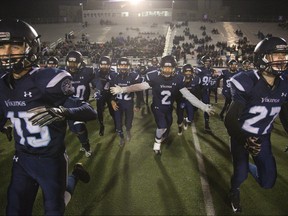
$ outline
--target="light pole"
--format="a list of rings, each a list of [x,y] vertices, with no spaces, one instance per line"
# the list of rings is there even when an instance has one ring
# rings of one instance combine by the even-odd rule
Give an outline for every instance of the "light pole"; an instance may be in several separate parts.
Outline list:
[[[81,11],[81,21],[83,24],[84,19],[83,21],[83,3],[81,1],[79,4]]]
[[[173,15],[174,11],[173,13],[175,0],[172,0],[172,7],[171,12],[172,22],[173,20]]]

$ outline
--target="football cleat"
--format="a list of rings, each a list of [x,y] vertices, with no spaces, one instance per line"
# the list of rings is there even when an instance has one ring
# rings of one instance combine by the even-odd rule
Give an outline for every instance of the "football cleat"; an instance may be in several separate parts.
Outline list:
[[[123,147],[125,145],[125,141],[124,137],[120,137],[119,146],[119,147]]]
[[[85,170],[82,164],[83,163],[76,163],[74,166],[72,173],[73,177],[74,175],[76,179],[82,181],[84,183],[88,183],[90,181],[90,177],[89,173]]]
[[[205,130],[207,132],[212,132],[212,131],[208,123],[205,123],[204,131]]]
[[[155,142],[153,147],[153,151],[154,151],[156,155],[161,155],[161,148],[160,150],[161,146],[161,143]]]
[[[239,189],[238,189],[234,191],[230,191],[229,196],[230,203],[233,211],[234,213],[239,212],[243,211],[242,210],[240,203],[240,193]]]
[[[182,130],[183,132],[182,126],[178,126],[178,135],[181,136],[182,134]]]
[[[100,136],[103,136],[104,134],[104,132],[105,128],[103,124],[100,124],[99,133]]]
[[[82,147],[80,147],[80,151],[83,152],[85,152],[85,156],[88,157],[90,157],[92,155],[92,151],[90,149],[90,144],[89,143],[87,144],[82,144]]]
[[[92,151],[91,150],[89,151],[85,151],[85,156],[88,158],[92,155]]]
[[[188,129],[188,123],[187,118],[184,118],[184,127],[183,125],[185,131],[186,130]]]

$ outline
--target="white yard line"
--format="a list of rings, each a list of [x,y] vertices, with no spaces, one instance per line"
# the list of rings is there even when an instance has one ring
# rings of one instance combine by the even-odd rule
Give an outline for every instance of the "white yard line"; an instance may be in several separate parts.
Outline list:
[[[201,183],[204,200],[205,204],[206,214],[210,216],[211,215],[215,215],[215,211],[212,198],[208,181],[202,153],[199,141],[197,134],[197,131],[194,123],[192,123],[192,132],[196,154],[198,165],[200,176]]]

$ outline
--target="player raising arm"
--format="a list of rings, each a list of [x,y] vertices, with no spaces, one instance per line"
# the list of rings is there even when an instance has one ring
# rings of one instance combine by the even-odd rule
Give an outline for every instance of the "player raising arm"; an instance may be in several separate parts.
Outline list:
[[[129,92],[142,91],[147,89],[151,87],[153,97],[152,102],[151,109],[154,115],[157,126],[154,145],[153,149],[156,154],[161,154],[161,149],[160,149],[162,141],[168,136],[170,128],[172,123],[172,119],[173,103],[179,91],[190,103],[199,108],[203,111],[209,113],[210,115],[214,113],[214,109],[209,104],[205,104],[192,94],[190,92],[184,85],[184,78],[182,75],[175,73],[175,71],[177,64],[175,59],[172,55],[163,56],[160,62],[160,69],[152,71],[147,73],[144,82],[124,87],[116,86],[110,88],[111,93],[114,94],[125,93]]]

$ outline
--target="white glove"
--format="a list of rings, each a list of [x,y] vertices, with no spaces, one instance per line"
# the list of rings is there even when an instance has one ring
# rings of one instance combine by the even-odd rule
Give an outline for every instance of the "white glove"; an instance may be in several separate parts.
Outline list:
[[[208,104],[205,104],[204,112],[207,112],[209,116],[215,114],[215,110],[212,105]]]
[[[110,91],[113,95],[118,94],[126,93],[125,92],[125,87],[120,87],[119,85],[115,85],[115,87],[110,87]]]

